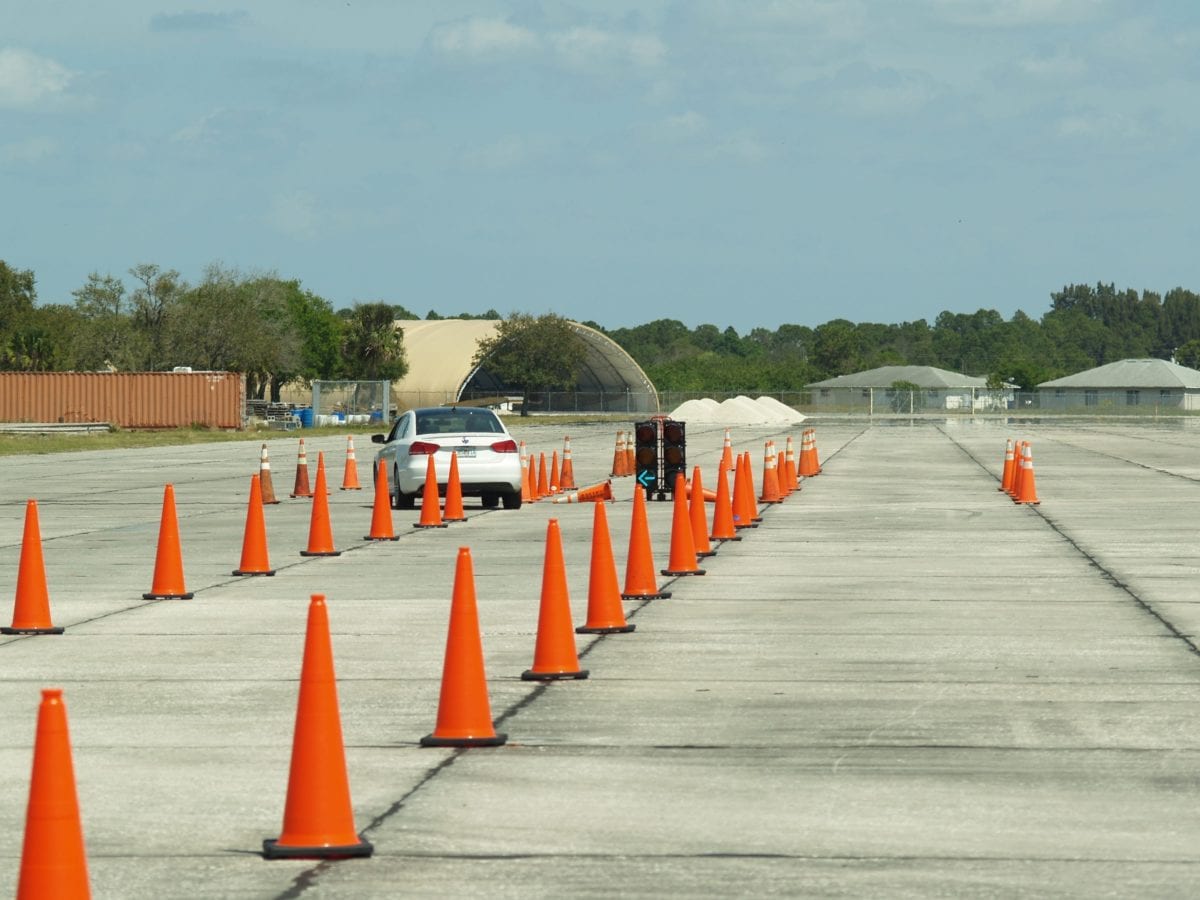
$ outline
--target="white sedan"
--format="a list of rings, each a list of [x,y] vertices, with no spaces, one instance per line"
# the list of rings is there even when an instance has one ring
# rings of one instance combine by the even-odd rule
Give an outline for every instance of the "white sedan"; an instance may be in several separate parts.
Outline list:
[[[372,434],[372,441],[383,445],[376,455],[375,468],[382,459],[387,464],[394,508],[411,509],[424,489],[429,457],[434,457],[439,494],[444,496],[448,479],[451,453],[456,455],[463,496],[480,496],[483,508],[495,508],[502,501],[505,509],[518,509],[522,501],[522,473],[517,444],[497,415],[489,409],[470,407],[411,408],[396,419],[387,435]]]

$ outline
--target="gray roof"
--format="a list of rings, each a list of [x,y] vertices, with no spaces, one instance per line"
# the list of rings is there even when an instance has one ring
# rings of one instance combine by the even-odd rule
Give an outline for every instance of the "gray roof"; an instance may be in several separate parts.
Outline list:
[[[1129,388],[1188,389],[1200,389],[1200,371],[1160,359],[1125,359],[1071,375],[1040,383],[1038,389],[1053,388],[1123,389]]]
[[[917,385],[921,388],[934,390],[964,388],[986,388],[986,378],[974,377],[930,366],[885,366],[878,368],[836,377],[810,384],[806,387],[827,388],[888,388],[897,381],[906,381]]]

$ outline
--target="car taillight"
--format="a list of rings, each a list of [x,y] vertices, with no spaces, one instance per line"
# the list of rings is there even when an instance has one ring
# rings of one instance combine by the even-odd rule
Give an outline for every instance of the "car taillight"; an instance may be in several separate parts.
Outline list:
[[[420,441],[415,441],[409,447],[409,455],[427,455],[436,454],[440,448],[438,444]]]
[[[518,452],[518,446],[514,440],[510,439],[509,440],[501,441],[491,444],[491,449],[496,452],[501,453],[514,453]]]

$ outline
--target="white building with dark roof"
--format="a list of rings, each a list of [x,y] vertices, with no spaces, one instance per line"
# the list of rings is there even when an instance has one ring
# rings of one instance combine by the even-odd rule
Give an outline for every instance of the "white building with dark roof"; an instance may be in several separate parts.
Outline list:
[[[885,366],[815,382],[805,386],[812,391],[813,405],[845,407],[867,407],[882,412],[890,409],[901,412],[936,409],[979,409],[1005,406],[1012,396],[1011,385],[998,392],[988,391],[986,378],[967,375],[930,366],[910,365]],[[892,386],[898,383],[914,384],[919,390],[897,390]]]
[[[1160,359],[1125,359],[1060,378],[1040,383],[1037,387],[1041,409],[1094,409],[1098,412],[1125,407],[1150,407],[1179,410],[1200,410],[1200,371]]]

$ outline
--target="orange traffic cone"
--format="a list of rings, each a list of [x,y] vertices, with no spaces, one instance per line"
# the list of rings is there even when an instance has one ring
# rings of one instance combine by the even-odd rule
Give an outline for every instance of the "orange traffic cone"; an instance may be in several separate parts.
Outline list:
[[[588,601],[587,622],[575,629],[575,634],[626,634],[638,627],[625,621],[625,612],[621,607],[621,590],[617,585],[617,563],[613,558],[612,541],[608,532],[608,516],[603,503],[597,503],[592,519],[592,564],[588,574]]]
[[[439,504],[439,494],[437,484],[434,455],[429,453],[427,467],[427,472],[423,490],[420,517],[413,527],[420,528],[444,528],[449,526],[442,520]]]
[[[721,460],[718,466],[723,466],[728,470],[732,470],[734,465],[734,461],[731,443],[731,433],[729,428],[725,428],[724,441]]]
[[[82,832],[66,712],[61,689],[43,689],[38,715],[22,854],[16,895],[19,900],[42,898],[57,900],[85,900],[91,896],[85,847]]]
[[[248,575],[275,576],[275,570],[270,567],[265,526],[265,519],[261,491],[260,475],[252,475],[240,565],[232,574],[237,576]]]
[[[267,444],[263,443],[261,448],[259,477],[263,505],[274,505],[280,503],[274,492]]]
[[[822,467],[819,460],[819,456],[815,434],[815,429],[810,429],[810,453],[815,476],[822,473]]]
[[[710,540],[725,541],[738,541],[742,540],[741,536],[736,534],[728,477],[725,466],[721,464],[718,473],[718,484],[714,509],[712,531],[710,535]]]
[[[521,675],[522,680],[584,679],[588,677],[589,671],[580,668],[571,623],[571,614],[558,519],[550,518],[548,524],[538,626],[533,665]]]
[[[562,467],[560,477],[560,490],[565,491],[574,491],[577,487],[574,477],[569,435],[565,436],[562,461]]]
[[[36,500],[28,499],[26,509],[22,546],[19,563],[13,620],[11,627],[0,628],[1,634],[62,634],[65,628],[52,625],[50,614],[48,592],[41,544],[39,520]]]
[[[374,849],[355,830],[345,755],[325,596],[313,593],[310,601],[297,707],[287,795],[281,836],[275,840],[263,840],[263,856],[268,859],[369,857]]]
[[[683,488],[684,476],[678,472],[673,493],[673,516],[670,553],[667,568],[661,570],[661,574],[669,576],[700,575],[707,573],[698,566],[691,520]]]
[[[635,486],[633,500],[633,509],[628,551],[626,562],[626,574],[622,599],[626,600],[670,598],[671,592],[658,590],[651,541],[648,526],[644,492],[640,486]]]
[[[341,552],[334,548],[328,504],[325,469],[323,459],[323,452],[319,451],[315,483],[312,495],[313,503],[310,519],[310,529],[307,549],[299,552],[303,556],[338,556]]]
[[[630,474],[626,465],[626,457],[624,445],[624,430],[619,430],[617,434],[612,466],[611,477],[622,477]]]
[[[1020,504],[1038,505],[1040,501],[1037,495],[1033,464],[1031,443],[1026,441],[1023,446],[1023,452],[1021,466],[1021,474],[1018,491],[1013,498],[1014,502]]]
[[[550,494],[555,494],[559,492],[561,488],[559,467],[558,454],[556,450],[552,452],[552,459],[550,471],[549,488]]]
[[[796,462],[793,440],[791,434],[786,439],[785,460],[785,475],[788,486],[790,492],[794,492],[800,489],[799,479]]]
[[[1012,439],[1007,439],[1000,484],[997,490],[1001,492],[1008,492],[1011,488],[1015,464],[1014,448]]]
[[[537,499],[532,484],[531,457],[526,456],[521,460],[522,472],[522,503],[528,503],[535,502]]]
[[[428,747],[467,747],[498,746],[505,743],[508,735],[495,731],[491,715],[480,634],[472,563],[469,548],[460,546],[457,558],[437,720],[434,732],[420,739],[420,745]]]
[[[354,445],[352,436],[348,436],[347,454],[346,457],[343,482],[340,489],[344,491],[349,490],[361,490],[361,486],[359,482],[357,468]]]
[[[539,456],[536,491],[538,499],[544,499],[550,495],[550,486],[546,459],[543,451]]]
[[[745,471],[745,476],[748,488],[746,501],[751,513],[751,518],[753,522],[761,522],[762,518],[758,509],[755,497],[755,489],[751,459],[751,454],[747,451],[744,455],[743,467]]]
[[[610,479],[606,481],[554,497],[551,502],[556,504],[565,503],[576,503],[612,500],[613,498]]]
[[[781,499],[786,499],[792,491],[792,489],[786,475],[786,463],[784,451],[778,451],[776,461],[776,475]]]
[[[716,551],[711,547],[708,535],[707,515],[705,505],[707,492],[703,489],[700,467],[696,465],[693,469],[692,485],[693,489],[688,501],[689,517],[692,528],[692,533],[696,556],[701,557],[710,557],[716,555]]]
[[[635,432],[631,429],[625,433],[625,473],[632,476],[636,474],[637,469],[635,445]]]
[[[782,502],[782,497],[780,493],[776,465],[776,461],[771,442],[767,441],[765,445],[763,472],[763,489],[762,494],[759,498],[759,502],[766,504],[776,504]]]
[[[444,522],[463,522],[467,520],[463,504],[463,498],[456,452],[451,454],[448,479],[445,495],[445,502],[442,517]]]
[[[310,487],[308,467],[304,439],[300,437],[294,488],[290,495],[293,498],[311,498],[313,493]]]
[[[143,594],[143,599],[190,599],[195,595],[187,591],[184,582],[181,551],[176,512],[173,485],[167,483],[165,487],[154,573],[150,592]]]
[[[394,533],[386,462],[380,459],[377,467],[374,486],[375,490],[371,525],[369,534],[364,536],[364,540],[377,541],[395,541],[399,539]]]
[[[1018,439],[1014,445],[1014,465],[1011,483],[1007,492],[1010,497],[1015,499],[1020,488],[1021,482],[1024,476],[1024,471],[1022,465],[1022,461],[1024,446],[1025,442]]]
[[[750,505],[751,495],[753,488],[748,482],[746,468],[748,457],[744,454],[739,454],[736,461],[736,467],[734,475],[734,484],[731,503],[733,520],[736,529],[753,528],[758,527],[754,520],[754,511]]]

